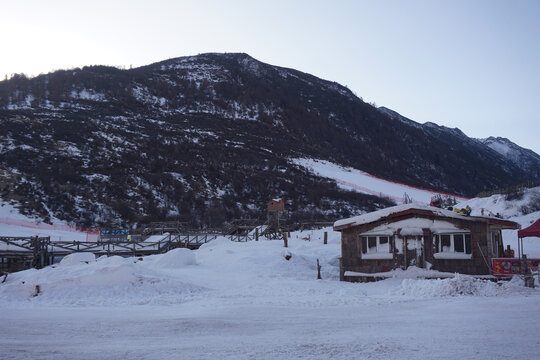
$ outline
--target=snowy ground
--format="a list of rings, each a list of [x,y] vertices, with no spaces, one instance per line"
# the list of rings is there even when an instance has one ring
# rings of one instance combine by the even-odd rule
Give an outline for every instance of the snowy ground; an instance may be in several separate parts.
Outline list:
[[[215,307],[203,307],[198,303],[164,307],[125,307],[50,309],[10,309],[2,321],[0,344],[4,358],[10,359],[300,359],[537,359],[539,346],[537,314],[540,308],[537,296],[516,296],[505,298],[488,298],[466,297],[406,300],[393,302],[375,299],[356,305],[313,307],[296,307],[280,304],[262,306],[256,305],[237,305],[227,302]]]
[[[281,241],[267,241],[236,243],[223,239],[206,244],[197,251],[178,249],[168,253],[139,259],[113,257],[94,260],[74,257],[52,267],[10,274],[0,288],[0,348],[5,359],[275,359],[411,359],[426,358],[449,359],[535,358],[539,347],[537,314],[540,310],[540,290],[524,288],[519,278],[501,285],[464,276],[442,280],[425,280],[401,277],[370,284],[353,284],[338,281],[339,234],[330,232],[328,246],[322,243],[323,230],[292,234],[289,248],[285,251]],[[321,261],[323,280],[316,280],[316,258]],[[293,257],[288,261],[283,257],[288,253]],[[36,285],[41,287],[36,297]]]
[[[538,359],[539,337],[540,288],[527,289],[519,278],[499,284],[464,276],[440,280],[416,279],[417,269],[396,273],[396,277],[375,283],[359,284],[339,282],[340,234],[327,229],[292,234],[289,248],[284,250],[282,241],[234,243],[223,238],[204,245],[198,250],[177,249],[165,254],[139,258],[104,257],[97,259],[79,253],[43,270],[29,270],[0,277],[0,359],[296,359]],[[0,206],[0,235],[49,235],[58,240],[83,240],[87,235],[57,224],[51,227],[22,218],[8,205]],[[471,205],[474,216],[483,207],[527,226],[540,217],[540,212],[524,215],[519,211],[534,194],[527,193],[523,199],[511,203],[499,196],[465,201],[458,206]],[[530,238],[525,240],[525,252],[531,257],[540,257],[540,238]],[[504,231],[504,242],[516,247],[517,231]],[[316,280],[316,259],[322,264],[322,280]],[[329,244],[323,245],[324,230],[329,234]],[[409,190],[395,188],[396,196]],[[288,262],[283,255],[292,255]]]

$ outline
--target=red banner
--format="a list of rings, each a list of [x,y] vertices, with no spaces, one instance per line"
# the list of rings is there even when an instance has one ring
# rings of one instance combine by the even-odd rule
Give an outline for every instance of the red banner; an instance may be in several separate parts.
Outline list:
[[[493,276],[510,276],[520,274],[522,274],[522,264],[523,260],[518,258],[492,258]],[[531,272],[537,272],[540,263],[540,259],[527,259],[528,265]]]

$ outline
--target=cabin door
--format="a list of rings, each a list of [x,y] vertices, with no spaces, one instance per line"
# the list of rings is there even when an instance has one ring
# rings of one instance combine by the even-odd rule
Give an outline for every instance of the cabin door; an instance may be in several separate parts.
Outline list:
[[[405,263],[406,267],[412,266],[416,266],[422,268],[424,267],[424,240],[423,236],[408,236],[404,238]]]

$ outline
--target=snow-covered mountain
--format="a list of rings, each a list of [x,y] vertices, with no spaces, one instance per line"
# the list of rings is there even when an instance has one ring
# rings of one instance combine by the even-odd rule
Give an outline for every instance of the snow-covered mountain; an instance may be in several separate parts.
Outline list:
[[[536,179],[540,178],[540,155],[529,149],[523,148],[506,138],[500,137],[491,137],[480,139],[470,138],[457,128],[449,128],[444,126],[440,126],[432,122],[428,122],[421,124],[405,117],[393,110],[383,107],[379,107],[378,110],[383,113],[410,126],[429,132],[433,135],[438,137],[449,136],[456,138],[472,147],[476,148],[479,142],[493,150],[505,158],[510,162],[524,171],[529,174],[528,180]]]
[[[220,226],[223,222],[240,217],[264,217],[266,201],[280,196],[288,199],[287,208],[294,216],[335,218],[388,205],[388,201],[371,195],[346,191],[327,178],[315,175],[288,159],[320,159],[363,171],[379,177],[425,188],[471,196],[481,191],[497,188],[537,177],[535,170],[524,170],[500,154],[456,129],[448,129],[432,124],[421,126],[389,115],[364,102],[345,87],[299,71],[262,63],[245,54],[202,54],[197,56],[172,59],[138,68],[125,70],[102,66],[94,66],[45,74],[31,79],[18,74],[0,84],[0,198],[17,203],[26,213],[38,213],[44,220],[53,216],[79,224],[125,224],[172,218],[193,222],[199,226]]]
[[[502,155],[522,169],[526,171],[536,172],[540,171],[540,155],[529,149],[523,148],[506,138],[500,137],[490,137],[483,139],[478,139],[483,143],[495,151]]]

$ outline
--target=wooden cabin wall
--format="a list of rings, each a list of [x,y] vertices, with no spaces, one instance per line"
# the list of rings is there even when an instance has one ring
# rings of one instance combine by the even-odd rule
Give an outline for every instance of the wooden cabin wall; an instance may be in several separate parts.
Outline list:
[[[469,229],[471,232],[472,259],[435,259],[433,256],[433,248],[432,241],[433,235],[429,229],[424,229],[424,243],[425,261],[432,263],[432,269],[444,272],[454,272],[466,274],[490,274],[490,265],[491,259],[488,245],[489,233],[489,229],[487,223],[469,221],[461,219],[438,217],[408,216],[395,219],[395,221],[403,220],[407,218],[418,217],[447,221],[454,224],[458,227],[464,229]],[[393,259],[381,260],[361,260],[361,243],[358,236],[388,221],[379,221],[379,222],[357,226],[342,230],[342,255],[340,273],[340,277],[343,281],[345,271],[368,273],[386,272],[404,265],[404,254],[394,254]]]

